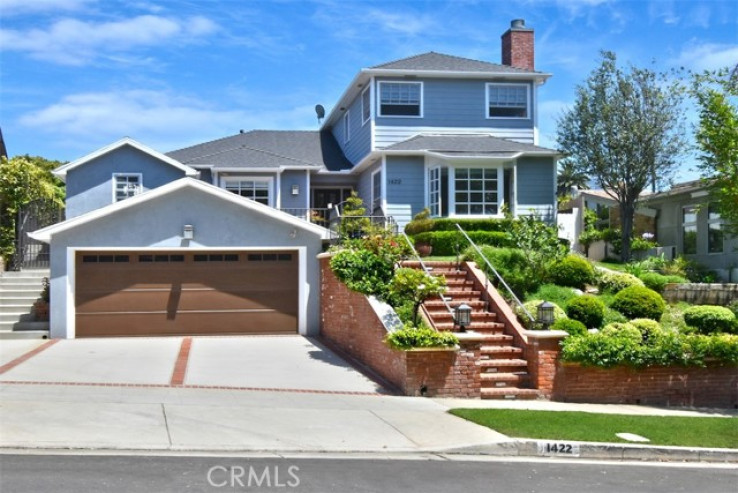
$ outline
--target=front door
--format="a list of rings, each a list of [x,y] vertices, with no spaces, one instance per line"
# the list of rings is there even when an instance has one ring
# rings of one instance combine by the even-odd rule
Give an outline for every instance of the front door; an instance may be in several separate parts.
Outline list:
[[[331,209],[345,201],[350,195],[352,188],[319,188],[317,189],[313,189],[312,204],[313,213],[318,214],[325,220],[327,224],[330,219],[330,213]]]

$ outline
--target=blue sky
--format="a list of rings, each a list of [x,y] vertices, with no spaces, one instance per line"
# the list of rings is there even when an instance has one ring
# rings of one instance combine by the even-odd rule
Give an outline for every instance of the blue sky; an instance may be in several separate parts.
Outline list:
[[[514,18],[523,18],[536,32],[536,69],[554,74],[539,92],[541,145],[554,146],[556,116],[574,99],[575,88],[597,64],[600,49],[615,51],[621,61],[644,66],[655,60],[659,69],[682,66],[695,70],[711,69],[738,63],[738,2],[721,0],[697,1],[519,0],[515,1],[469,0],[364,1],[224,0],[0,0],[0,122],[10,156],[27,153],[60,160],[73,160],[127,135],[162,152],[237,133],[241,129],[317,129],[314,107],[319,102],[329,110],[359,69],[430,50],[498,63],[500,59],[500,37]]]

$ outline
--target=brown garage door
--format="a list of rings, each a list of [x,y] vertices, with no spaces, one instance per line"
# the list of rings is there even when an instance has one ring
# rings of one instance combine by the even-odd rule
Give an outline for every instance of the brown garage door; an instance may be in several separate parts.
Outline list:
[[[298,322],[298,256],[296,252],[78,252],[76,260],[76,333],[78,337],[219,334],[275,334],[296,333]]]

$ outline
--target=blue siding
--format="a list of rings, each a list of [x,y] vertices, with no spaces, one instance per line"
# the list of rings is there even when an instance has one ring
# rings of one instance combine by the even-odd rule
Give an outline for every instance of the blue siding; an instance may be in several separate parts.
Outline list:
[[[424,158],[420,156],[403,156],[401,157],[388,157],[386,161],[387,179],[387,188],[386,192],[387,208],[386,215],[393,216],[401,228],[425,207],[425,175]]]
[[[345,143],[343,114],[337,121],[331,129],[331,131],[342,149],[346,157],[355,165],[370,152],[371,140],[371,120],[362,125],[362,115],[361,92],[358,97],[349,105],[350,139]]]
[[[517,215],[539,214],[548,220],[553,220],[556,208],[555,192],[556,184],[556,166],[553,158],[533,157],[522,157],[517,162]]]
[[[476,127],[485,128],[533,129],[534,125],[536,108],[532,108],[530,118],[526,119],[486,119],[486,83],[502,81],[484,80],[424,79],[417,79],[423,83],[423,118],[376,117],[376,124],[384,126],[427,126],[472,128]],[[533,92],[535,88],[532,83],[528,83],[531,93],[531,105],[533,106]],[[377,80],[398,80],[385,78]],[[376,87],[378,92],[379,83]]]
[[[359,177],[356,190],[359,197],[363,199],[365,207],[366,207],[368,212],[370,212],[372,196],[372,174],[381,167],[381,163],[377,163],[363,172]]]
[[[127,145],[121,147],[69,171],[66,180],[66,217],[69,219],[113,203],[113,183],[112,178],[114,173],[141,173],[142,177],[144,190],[153,189],[180,178],[184,177],[184,172],[145,153],[133,147]]]
[[[309,208],[309,199],[310,193],[308,185],[307,172],[295,170],[282,172],[281,179],[281,209],[305,209]],[[292,195],[292,186],[296,184],[299,188],[299,195]]]

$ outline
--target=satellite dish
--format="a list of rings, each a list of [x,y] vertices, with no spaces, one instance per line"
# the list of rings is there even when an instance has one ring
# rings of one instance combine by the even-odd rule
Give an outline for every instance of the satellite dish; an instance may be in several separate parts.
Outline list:
[[[319,121],[320,122],[325,116],[325,109],[322,105],[318,104],[315,107],[316,114]]]

